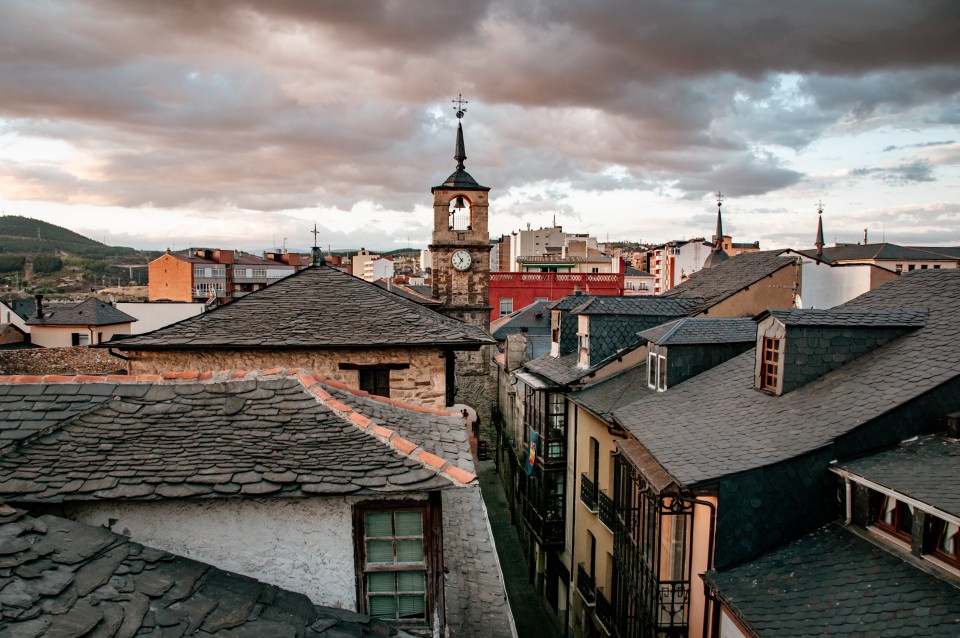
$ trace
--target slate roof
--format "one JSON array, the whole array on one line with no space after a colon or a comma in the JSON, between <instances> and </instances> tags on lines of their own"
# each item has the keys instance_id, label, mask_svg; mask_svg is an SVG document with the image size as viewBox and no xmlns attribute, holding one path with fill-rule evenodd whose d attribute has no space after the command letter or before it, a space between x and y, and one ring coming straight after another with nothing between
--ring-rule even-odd
<instances>
[{"instance_id":1,"label":"slate roof","mask_svg":"<svg viewBox=\"0 0 960 638\"><path fill-rule=\"evenodd\" d=\"M960 590L914 566L834 523L755 560L723 572L709 571L704 577L710 588L717 592L721 600L758 636L784 638L816 635L913 637L918 636L960 636Z\"/></svg>"},{"instance_id":2,"label":"slate roof","mask_svg":"<svg viewBox=\"0 0 960 638\"><path fill-rule=\"evenodd\" d=\"M649 273L629 266L624 269L624 275L628 277L649 277L654 276Z\"/></svg>"},{"instance_id":3,"label":"slate roof","mask_svg":"<svg viewBox=\"0 0 960 638\"><path fill-rule=\"evenodd\" d=\"M696 312L700 312L717 304L736 293L770 275L787 265L795 262L797 258L779 256L784 251L761 251L740 254L712 268L704 268L694 273L684 282L659 295L662 298L703 298Z\"/></svg>"},{"instance_id":4,"label":"slate roof","mask_svg":"<svg viewBox=\"0 0 960 638\"><path fill-rule=\"evenodd\" d=\"M888 243L877 243L875 244L860 244L824 247L822 256L818 258L828 263L850 260L912 260L916 261L927 260L957 260L960 249L953 247L914 247L904 246ZM818 257L816 249L798 251L810 257Z\"/></svg>"},{"instance_id":5,"label":"slate roof","mask_svg":"<svg viewBox=\"0 0 960 638\"><path fill-rule=\"evenodd\" d=\"M549 335L551 331L551 317L547 306L550 301L539 301L529 305L506 316L499 318L491 323L491 332L494 339L498 341L504 340L508 334L520 332L525 328L528 334L542 334Z\"/></svg>"},{"instance_id":6,"label":"slate roof","mask_svg":"<svg viewBox=\"0 0 960 638\"><path fill-rule=\"evenodd\" d=\"M927 311L923 309L909 309L891 308L893 309L849 310L825 309L770 309L757 316L757 321L770 314L775 317L784 325L791 326L868 327L921 327L927 323Z\"/></svg>"},{"instance_id":7,"label":"slate roof","mask_svg":"<svg viewBox=\"0 0 960 638\"><path fill-rule=\"evenodd\" d=\"M709 482L722 476L770 465L828 445L838 437L960 375L960 349L955 346L960 335L960 269L916 270L838 307L851 310L906 308L926 308L930 314L926 325L897 338L784 395L773 396L754 389L755 349L751 350L674 387L668 392L650 396L615 412L615 420L636 437L681 484L692 485ZM703 419L704 406L713 406L728 416L718 423L716 419ZM723 437L716 437L717 428L723 429ZM706 439L712 441L710 446L701 445Z\"/></svg>"},{"instance_id":8,"label":"slate roof","mask_svg":"<svg viewBox=\"0 0 960 638\"><path fill-rule=\"evenodd\" d=\"M156 381L154 375L141 375L148 389L139 396L116 395L0 451L0 494L22 502L54 502L109 499L226 498L239 496L302 497L307 495L389 493L431 490L470 483L476 476L396 433L388 420L378 421L332 396L336 388L305 372L277 370L261 373L172 373L169 379ZM50 384L54 391L73 392L76 382ZM406 415L408 421L418 413L438 417L447 413L423 409ZM446 416L448 427L463 427L462 419ZM399 415L393 410L379 413L386 417Z\"/></svg>"},{"instance_id":9,"label":"slate roof","mask_svg":"<svg viewBox=\"0 0 960 638\"><path fill-rule=\"evenodd\" d=\"M66 308L54 306L45 306L43 318L39 318L35 316L27 321L28 326L101 326L135 322L137 319L119 310L113 306L96 298L89 298L83 302Z\"/></svg>"},{"instance_id":10,"label":"slate roof","mask_svg":"<svg viewBox=\"0 0 960 638\"><path fill-rule=\"evenodd\" d=\"M442 305L441 301L428 295L430 294L425 295L410 286L389 282L383 278L372 283L377 286L424 306L435 307Z\"/></svg>"},{"instance_id":11,"label":"slate roof","mask_svg":"<svg viewBox=\"0 0 960 638\"><path fill-rule=\"evenodd\" d=\"M247 636L302 636L306 638L334 638L348 636L411 636L377 620L346 610L316 606L306 596L212 567L206 564L141 545L108 530L48 515L33 518L5 505L0 505L0 555L2 559L0 594L0 626L5 636L54 638L80 636L188 635Z\"/></svg>"},{"instance_id":12,"label":"slate roof","mask_svg":"<svg viewBox=\"0 0 960 638\"><path fill-rule=\"evenodd\" d=\"M649 392L656 392L647 388L647 364L643 363L602 381L590 385L581 390L567 394L568 398L592 412L602 419L608 419L615 410L635 402L639 397Z\"/></svg>"},{"instance_id":13,"label":"slate roof","mask_svg":"<svg viewBox=\"0 0 960 638\"><path fill-rule=\"evenodd\" d=\"M594 297L594 296L582 294L573 294L548 303L546 307L549 310L569 311L582 305Z\"/></svg>"},{"instance_id":14,"label":"slate roof","mask_svg":"<svg viewBox=\"0 0 960 638\"><path fill-rule=\"evenodd\" d=\"M151 387L146 384L129 384L130 377L82 377L97 382L60 384L55 381L73 380L74 377L46 376L47 383L0 383L0 446L4 446L13 441L23 439L114 397L142 398Z\"/></svg>"},{"instance_id":15,"label":"slate roof","mask_svg":"<svg viewBox=\"0 0 960 638\"><path fill-rule=\"evenodd\" d=\"M560 386L572 383L589 374L590 369L578 364L578 351L558 357L554 357L548 354L527 362L524 367L528 370L551 381Z\"/></svg>"},{"instance_id":16,"label":"slate roof","mask_svg":"<svg viewBox=\"0 0 960 638\"><path fill-rule=\"evenodd\" d=\"M960 518L960 495L956 488L960 481L960 441L937 434L906 441L894 449L854 460L837 463L835 468L863 478Z\"/></svg>"},{"instance_id":17,"label":"slate roof","mask_svg":"<svg viewBox=\"0 0 960 638\"><path fill-rule=\"evenodd\" d=\"M681 316L689 313L699 304L700 300L682 298L674 299L668 299L650 296L630 296L626 297L606 296L591 297L592 298L573 308L573 314L582 315L621 315L644 316Z\"/></svg>"},{"instance_id":18,"label":"slate roof","mask_svg":"<svg viewBox=\"0 0 960 638\"><path fill-rule=\"evenodd\" d=\"M7 298L2 301L16 314L22 319L26 320L36 315L36 303L34 299L28 298Z\"/></svg>"},{"instance_id":19,"label":"slate roof","mask_svg":"<svg viewBox=\"0 0 960 638\"><path fill-rule=\"evenodd\" d=\"M638 336L658 345L689 345L735 343L755 342L757 337L757 326L752 318L702 318L687 317L638 333Z\"/></svg>"},{"instance_id":20,"label":"slate roof","mask_svg":"<svg viewBox=\"0 0 960 638\"><path fill-rule=\"evenodd\" d=\"M294 348L443 346L458 349L472 349L495 342L481 329L448 317L394 293L330 267L320 266L304 269L273 284L216 309L142 335L136 335L111 346L120 350L142 350L198 348Z\"/></svg>"}]
</instances>

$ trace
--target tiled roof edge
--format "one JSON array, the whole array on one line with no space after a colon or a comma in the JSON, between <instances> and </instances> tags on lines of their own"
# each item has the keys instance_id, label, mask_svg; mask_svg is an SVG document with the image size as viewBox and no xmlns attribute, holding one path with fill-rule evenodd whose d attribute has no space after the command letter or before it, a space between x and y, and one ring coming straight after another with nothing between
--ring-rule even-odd
<instances>
[{"instance_id":1,"label":"tiled roof edge","mask_svg":"<svg viewBox=\"0 0 960 638\"><path fill-rule=\"evenodd\" d=\"M326 385L347 391L359 397L365 396L404 409L441 416L455 416L449 412L407 405L384 397L377 397L329 380L304 370L290 372L317 401L334 412L339 417L394 449L400 455L415 460L431 471L443 476L455 484L464 486L477 481L477 476L424 449L420 445L401 436L392 429L382 426L353 407L336 399L321 386Z\"/></svg>"},{"instance_id":2,"label":"tiled roof edge","mask_svg":"<svg viewBox=\"0 0 960 638\"><path fill-rule=\"evenodd\" d=\"M182 371L159 374L125 375L0 375L0 383L30 384L59 383L162 383L166 381L211 382L233 379L258 378L277 376L296 379L320 403L331 410L340 418L351 423L368 434L391 446L397 453L417 461L429 469L458 485L468 485L477 480L477 476L424 449L419 445L402 437L394 431L378 424L353 407L338 401L319 385L323 384L347 391L357 396L373 399L398 408L431 415L451 417L459 415L443 410L411 405L384 397L378 397L312 373L304 369L274 368L260 371ZM60 426L59 421L51 430Z\"/></svg>"}]
</instances>

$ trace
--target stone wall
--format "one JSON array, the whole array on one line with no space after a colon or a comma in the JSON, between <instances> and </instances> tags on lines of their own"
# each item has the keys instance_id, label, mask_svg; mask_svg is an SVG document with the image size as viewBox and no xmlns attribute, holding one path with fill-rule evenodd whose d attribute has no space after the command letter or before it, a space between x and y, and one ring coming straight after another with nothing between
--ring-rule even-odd
<instances>
[{"instance_id":1,"label":"stone wall","mask_svg":"<svg viewBox=\"0 0 960 638\"><path fill-rule=\"evenodd\" d=\"M113 356L105 349L78 346L62 348L37 348L0 351L0 374L9 375L81 374L86 373L114 373L125 369L125 362Z\"/></svg>"},{"instance_id":2,"label":"stone wall","mask_svg":"<svg viewBox=\"0 0 960 638\"><path fill-rule=\"evenodd\" d=\"M431 408L445 408L445 360L441 348L373 348L367 349L289 350L273 349L223 350L170 350L130 352L127 364L131 374L158 374L175 371L208 370L255 370L282 367L290 369L303 368L329 379L343 383L354 388L359 388L359 372L355 369L340 369L341 364L355 365L406 364L410 367L390 371L390 398L415 405Z\"/></svg>"}]
</instances>

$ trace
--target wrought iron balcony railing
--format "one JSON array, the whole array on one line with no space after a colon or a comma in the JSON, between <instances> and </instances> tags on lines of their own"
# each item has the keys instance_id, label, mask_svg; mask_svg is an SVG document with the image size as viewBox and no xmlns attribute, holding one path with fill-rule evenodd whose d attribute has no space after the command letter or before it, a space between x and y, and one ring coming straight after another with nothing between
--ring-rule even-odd
<instances>
[{"instance_id":1,"label":"wrought iron balcony railing","mask_svg":"<svg viewBox=\"0 0 960 638\"><path fill-rule=\"evenodd\" d=\"M616 523L616 512L614 503L612 499L609 495L606 490L600 490L597 497L600 521L613 533Z\"/></svg>"},{"instance_id":2,"label":"wrought iron balcony railing","mask_svg":"<svg viewBox=\"0 0 960 638\"><path fill-rule=\"evenodd\" d=\"M595 594L596 605L594 610L595 618L607 635L611 635L614 627L614 614L613 607L610 601L605 597L603 588L597 588Z\"/></svg>"},{"instance_id":3,"label":"wrought iron balcony railing","mask_svg":"<svg viewBox=\"0 0 960 638\"><path fill-rule=\"evenodd\" d=\"M586 474L581 474L581 479L580 500L590 512L597 513L597 494L598 494L596 486L590 478L588 478Z\"/></svg>"},{"instance_id":4,"label":"wrought iron balcony railing","mask_svg":"<svg viewBox=\"0 0 960 638\"><path fill-rule=\"evenodd\" d=\"M583 563L579 563L577 569L577 580L576 587L585 604L589 607L593 607L596 603L596 591L595 582L593 576L587 574Z\"/></svg>"}]
</instances>

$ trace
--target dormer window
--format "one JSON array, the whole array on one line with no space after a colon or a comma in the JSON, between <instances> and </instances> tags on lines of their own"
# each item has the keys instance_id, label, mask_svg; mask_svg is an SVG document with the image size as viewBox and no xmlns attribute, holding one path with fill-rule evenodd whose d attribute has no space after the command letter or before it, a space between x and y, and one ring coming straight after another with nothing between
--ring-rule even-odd
<instances>
[{"instance_id":1,"label":"dormer window","mask_svg":"<svg viewBox=\"0 0 960 638\"><path fill-rule=\"evenodd\" d=\"M776 338L764 337L762 341L762 362L760 384L760 389L771 392L776 392L780 375L780 339Z\"/></svg>"},{"instance_id":2,"label":"dormer window","mask_svg":"<svg viewBox=\"0 0 960 638\"><path fill-rule=\"evenodd\" d=\"M931 516L932 520L930 537L934 542L933 551L935 555L951 563L956 567L960 567L960 526L956 523L947 521Z\"/></svg>"},{"instance_id":3,"label":"dormer window","mask_svg":"<svg viewBox=\"0 0 960 638\"><path fill-rule=\"evenodd\" d=\"M661 392L666 391L667 369L666 356L660 355L651 351L648 355L648 388Z\"/></svg>"},{"instance_id":4,"label":"dormer window","mask_svg":"<svg viewBox=\"0 0 960 638\"><path fill-rule=\"evenodd\" d=\"M913 518L913 508L907 504L891 496L877 493L876 498L879 502L875 512L874 525L898 537L910 542L912 536Z\"/></svg>"}]
</instances>

